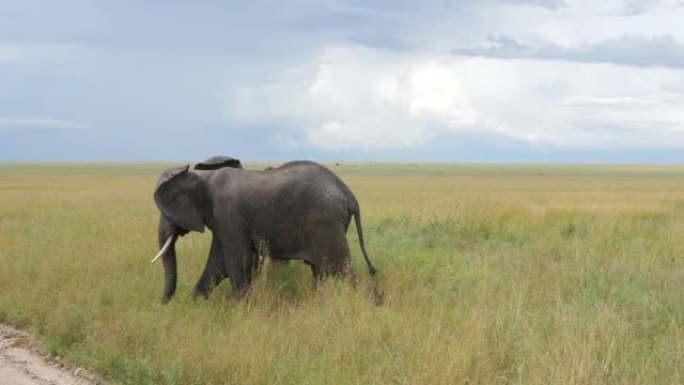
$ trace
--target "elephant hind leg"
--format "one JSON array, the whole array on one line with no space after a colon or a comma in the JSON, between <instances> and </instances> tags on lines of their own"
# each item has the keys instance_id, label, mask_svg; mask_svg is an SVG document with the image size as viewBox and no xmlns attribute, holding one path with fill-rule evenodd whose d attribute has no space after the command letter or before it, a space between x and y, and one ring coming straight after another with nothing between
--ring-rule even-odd
<instances>
[{"instance_id":1,"label":"elephant hind leg","mask_svg":"<svg viewBox=\"0 0 684 385\"><path fill-rule=\"evenodd\" d=\"M337 225L322 226L320 225L313 231L311 253L312 258L315 262L311 266L313 275L315 280L319 280L329 276L349 277L354 281L356 278L356 274L351 263L350 252L343 226L336 224Z\"/></svg>"}]
</instances>

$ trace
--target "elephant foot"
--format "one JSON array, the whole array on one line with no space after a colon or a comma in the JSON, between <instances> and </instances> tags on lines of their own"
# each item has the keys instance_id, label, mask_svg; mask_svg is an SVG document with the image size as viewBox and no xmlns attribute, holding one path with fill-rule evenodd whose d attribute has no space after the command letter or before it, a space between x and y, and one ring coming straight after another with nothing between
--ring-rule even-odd
<instances>
[{"instance_id":1,"label":"elephant foot","mask_svg":"<svg viewBox=\"0 0 684 385\"><path fill-rule=\"evenodd\" d=\"M197 288L194 288L191 295L191 298L193 302L196 302L198 298L202 297L203 299L207 300L209 295L207 291L204 291Z\"/></svg>"},{"instance_id":2,"label":"elephant foot","mask_svg":"<svg viewBox=\"0 0 684 385\"><path fill-rule=\"evenodd\" d=\"M243 299L247 296L249 292L248 288L243 288L241 289L233 289L232 291L232 295L235 300L239 300L238 301Z\"/></svg>"}]
</instances>

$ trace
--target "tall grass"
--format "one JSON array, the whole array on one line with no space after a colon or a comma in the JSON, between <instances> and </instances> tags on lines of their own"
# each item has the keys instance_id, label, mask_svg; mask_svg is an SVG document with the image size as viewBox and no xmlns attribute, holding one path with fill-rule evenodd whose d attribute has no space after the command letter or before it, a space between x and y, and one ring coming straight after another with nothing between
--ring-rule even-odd
<instances>
[{"instance_id":1,"label":"tall grass","mask_svg":"<svg viewBox=\"0 0 684 385\"><path fill-rule=\"evenodd\" d=\"M227 281L221 284L207 301L191 302L189 294L205 263L209 245L209 234L190 234L178 241L179 285L176 296L167 306L159 304L163 284L162 268L147 261L156 253L155 228L158 214L150 196L157 176L166 165L4 165L0 169L0 320L37 333L47 352L86 366L121 384L360 384L645 384L680 384L684 380L684 167L487 165L347 165L332 167L350 186L360 201L367 248L381 272L377 283L384 295L384 304L376 307L368 289L370 285L353 230L348 233L355 264L363 281L356 287L332 280L312 292L310 271L300 263L268 263L246 299L234 301Z\"/></svg>"}]
</instances>

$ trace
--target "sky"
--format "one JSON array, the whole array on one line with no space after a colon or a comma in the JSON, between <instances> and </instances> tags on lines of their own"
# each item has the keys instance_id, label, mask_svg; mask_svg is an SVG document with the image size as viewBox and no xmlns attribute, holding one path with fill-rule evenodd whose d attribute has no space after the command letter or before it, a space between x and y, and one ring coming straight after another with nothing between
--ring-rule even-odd
<instances>
[{"instance_id":1,"label":"sky","mask_svg":"<svg viewBox=\"0 0 684 385\"><path fill-rule=\"evenodd\" d=\"M281 1L79 0L0 0L0 161L199 161L214 155L227 155L247 161L319 160L405 162L684 163L684 0L285 0Z\"/></svg>"}]
</instances>

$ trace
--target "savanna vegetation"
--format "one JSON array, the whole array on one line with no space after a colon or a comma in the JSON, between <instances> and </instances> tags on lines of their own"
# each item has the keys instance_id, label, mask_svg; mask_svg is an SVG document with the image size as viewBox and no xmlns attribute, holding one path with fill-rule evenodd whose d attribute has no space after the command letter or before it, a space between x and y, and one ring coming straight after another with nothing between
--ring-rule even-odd
<instances>
[{"instance_id":1,"label":"savanna vegetation","mask_svg":"<svg viewBox=\"0 0 684 385\"><path fill-rule=\"evenodd\" d=\"M679 384L684 383L684 166L643 166L348 164L330 167L346 181L359 199L368 251L380 272L378 280L385 302L377 307L368 289L371 285L352 226L348 234L355 264L361 280L357 287L331 279L312 292L309 268L297 262L286 265L268 262L247 298L235 301L225 280L207 301L191 302L189 292L204 267L209 247L210 234L190 234L178 241L179 285L176 296L168 305L159 305L163 285L162 266L148 263L157 250L156 231L158 212L151 197L158 174L171 164L79 165L1 164L0 173L0 321L36 333L46 352L99 372L117 384Z\"/></svg>"}]
</instances>

